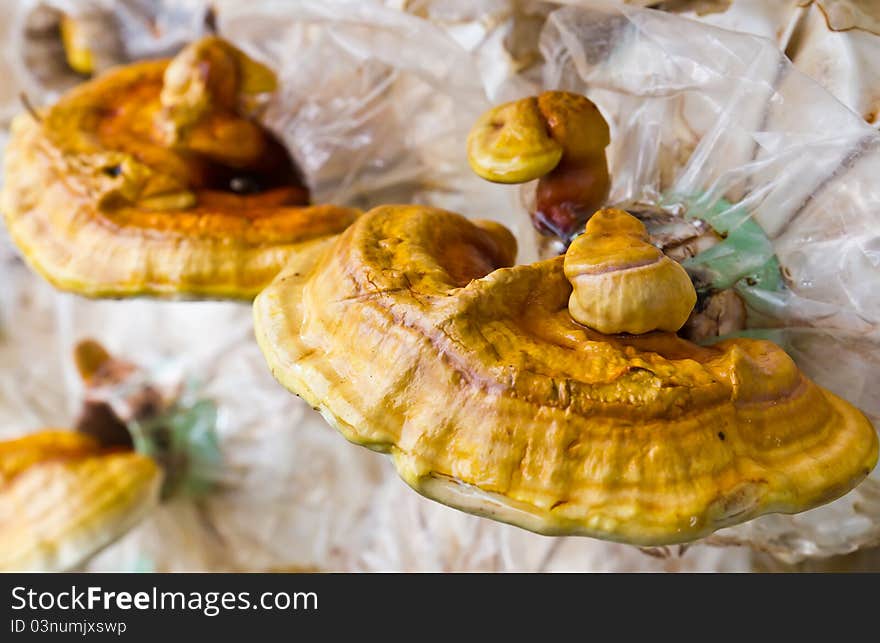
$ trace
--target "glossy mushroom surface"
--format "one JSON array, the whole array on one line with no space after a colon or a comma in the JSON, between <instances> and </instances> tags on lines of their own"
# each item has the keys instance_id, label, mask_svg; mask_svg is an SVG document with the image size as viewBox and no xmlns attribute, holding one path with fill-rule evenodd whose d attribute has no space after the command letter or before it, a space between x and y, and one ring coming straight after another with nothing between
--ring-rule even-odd
<instances>
[{"instance_id":1,"label":"glossy mushroom surface","mask_svg":"<svg viewBox=\"0 0 880 643\"><path fill-rule=\"evenodd\" d=\"M348 440L391 455L402 478L421 493L449 505L546 534L578 534L643 545L685 542L768 512L800 512L848 492L871 471L877 460L877 435L859 410L808 380L781 348L767 341L737 339L702 348L669 332L605 335L577 323L568 310L572 287L563 270L564 257L514 267L515 243L509 231L494 223L475 223L453 213L420 206L383 206L368 212L326 249L291 265L254 300L257 339L276 379L320 411Z\"/></svg>"},{"instance_id":2,"label":"glossy mushroom surface","mask_svg":"<svg viewBox=\"0 0 880 643\"><path fill-rule=\"evenodd\" d=\"M277 273L288 257L345 229L359 212L331 205L310 205L297 169L283 145L255 120L261 97L275 89L275 74L220 38L209 37L191 44L173 59L142 62L115 69L70 91L49 109L17 116L6 153L4 185L0 203L11 237L32 266L57 287L93 297L119 297L139 295L249 299Z\"/></svg>"},{"instance_id":3,"label":"glossy mushroom surface","mask_svg":"<svg viewBox=\"0 0 880 643\"><path fill-rule=\"evenodd\" d=\"M583 325L607 334L627 333L640 334L655 330L678 331L688 319L697 300L697 293L686 270L652 244L644 224L627 212L612 208L605 208L594 214L587 223L585 232L574 240L565 254L564 273L574 288L569 303L570 315Z\"/></svg>"},{"instance_id":4,"label":"glossy mushroom surface","mask_svg":"<svg viewBox=\"0 0 880 643\"><path fill-rule=\"evenodd\" d=\"M467 149L470 166L481 178L500 183L521 183L537 179L535 204L530 214L535 228L543 234L567 240L582 228L589 216L604 203L610 188L610 179L605 150L610 141L609 127L596 105L582 95L560 91L546 91L537 96L529 97L497 106L484 113L473 126L468 138Z\"/></svg>"}]
</instances>

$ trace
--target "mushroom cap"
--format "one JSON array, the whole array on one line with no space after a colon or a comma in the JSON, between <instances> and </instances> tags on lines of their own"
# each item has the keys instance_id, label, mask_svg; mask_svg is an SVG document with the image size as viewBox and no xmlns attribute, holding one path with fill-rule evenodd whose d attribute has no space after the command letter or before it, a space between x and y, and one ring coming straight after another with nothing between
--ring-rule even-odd
<instances>
[{"instance_id":1,"label":"mushroom cap","mask_svg":"<svg viewBox=\"0 0 880 643\"><path fill-rule=\"evenodd\" d=\"M152 459L131 451L104 450L94 439L76 432L60 430L45 430L16 440L0 442L0 570L64 571L75 567L124 534L156 505L162 476L159 468Z\"/></svg>"},{"instance_id":2,"label":"mushroom cap","mask_svg":"<svg viewBox=\"0 0 880 643\"><path fill-rule=\"evenodd\" d=\"M555 90L496 106L484 113L472 127L467 139L467 155L470 166L475 173L486 180L502 183L520 183L537 179L534 205L530 213L534 225L541 234L567 240L582 228L588 217L606 200L611 185L605 150L610 141L609 126L596 105L583 95Z\"/></svg>"},{"instance_id":3,"label":"mushroom cap","mask_svg":"<svg viewBox=\"0 0 880 643\"><path fill-rule=\"evenodd\" d=\"M244 112L252 93L272 88L271 73L224 42L211 38L193 44L174 59L142 62L115 69L70 91L44 113L22 114L15 119L6 153L4 185L0 203L11 237L33 267L58 288L90 296L181 296L249 299L274 276L291 255L344 229L359 214L358 210L328 205L304 206L308 191L299 185L298 173L285 148ZM229 188L235 180L260 187L255 194L241 194ZM186 71L209 69L216 67L197 83Z\"/></svg>"},{"instance_id":4,"label":"mushroom cap","mask_svg":"<svg viewBox=\"0 0 880 643\"><path fill-rule=\"evenodd\" d=\"M767 340L733 339L704 348L666 332L608 336L577 324L566 309L572 289L563 272L563 257L511 268L516 249L510 232L497 224L475 223L453 213L421 206L383 206L369 211L323 251L286 268L255 300L256 337L275 377L291 391L303 397L351 441L391 455L402 478L420 493L450 505L546 534L577 534L643 545L685 542L767 512L800 512L843 495L869 473L877 461L877 435L866 417L854 407L808 380L783 350Z\"/></svg>"},{"instance_id":5,"label":"mushroom cap","mask_svg":"<svg viewBox=\"0 0 880 643\"><path fill-rule=\"evenodd\" d=\"M654 330L677 331L686 323L697 300L696 291L686 270L651 243L644 224L625 211L613 208L604 208L591 216L582 235L576 238L565 253L564 272L574 288L568 307L573 318L586 326L607 334L623 333L640 334Z\"/></svg>"},{"instance_id":6,"label":"mushroom cap","mask_svg":"<svg viewBox=\"0 0 880 643\"><path fill-rule=\"evenodd\" d=\"M596 105L582 95L561 91L546 91L541 94L498 105L484 112L475 123L469 134L467 144L468 160L473 171L485 180L501 183L522 183L539 178L551 172L564 159L570 163L582 162L589 164L600 158L600 165L605 166L604 150L610 142L609 128Z\"/></svg>"}]
</instances>

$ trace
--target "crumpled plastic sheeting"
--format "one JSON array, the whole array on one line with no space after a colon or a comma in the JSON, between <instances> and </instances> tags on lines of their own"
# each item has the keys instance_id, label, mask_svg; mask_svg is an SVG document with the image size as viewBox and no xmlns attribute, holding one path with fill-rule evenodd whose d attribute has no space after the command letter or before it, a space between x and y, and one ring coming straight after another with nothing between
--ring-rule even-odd
<instances>
[{"instance_id":1,"label":"crumpled plastic sheeting","mask_svg":"<svg viewBox=\"0 0 880 643\"><path fill-rule=\"evenodd\" d=\"M59 26L62 13L74 17L86 26L94 65L98 71L136 59L169 55L194 38L207 32L208 0L18 0L0 3L0 42L3 46L0 68L6 81L0 89L0 123L22 110L18 93L26 94L33 104L39 105L56 98L63 92L84 79L68 67L60 37Z\"/></svg>"},{"instance_id":2,"label":"crumpled plastic sheeting","mask_svg":"<svg viewBox=\"0 0 880 643\"><path fill-rule=\"evenodd\" d=\"M880 419L880 302L880 192L875 181L880 167L880 134L790 64L771 41L712 28L668 14L596 2L589 8L566 7L550 14L540 41L545 60L543 88L561 88L584 93L597 103L611 123L612 135L609 157L613 180L611 201L680 202L695 210L709 211L724 198L757 222L769 237L786 276L788 292L768 295L750 310L750 324L773 328L769 335L784 345L810 377L862 408L878 426ZM746 542L790 560L845 552L880 540L880 474L877 470L861 487L834 503L794 517L770 516L719 533L715 540Z\"/></svg>"},{"instance_id":3,"label":"crumpled plastic sheeting","mask_svg":"<svg viewBox=\"0 0 880 643\"><path fill-rule=\"evenodd\" d=\"M802 13L796 42L787 51L797 67L819 82L843 102L875 127L880 127L880 70L876 62L880 56L880 32L877 28L878 21L850 29L832 22L829 29L829 21L819 3L814 3L800 9ZM839 6L845 3L823 2L825 8L835 4ZM875 15L879 5L874 3Z\"/></svg>"},{"instance_id":4,"label":"crumpled plastic sheeting","mask_svg":"<svg viewBox=\"0 0 880 643\"><path fill-rule=\"evenodd\" d=\"M195 380L198 396L214 400L218 406L217 430L224 462L215 480L216 490L196 498L173 498L139 527L93 561L91 569L205 570L262 570L293 566L300 568L347 567L343 553L357 548L356 524L371 496L366 491L381 478L381 461L343 442L306 404L277 386L253 340L249 306L225 303L115 302L88 302L62 294L62 318L70 320L76 337L70 336L70 343L85 336L100 336L110 350L158 369L177 369L185 378Z\"/></svg>"},{"instance_id":5,"label":"crumpled plastic sheeting","mask_svg":"<svg viewBox=\"0 0 880 643\"><path fill-rule=\"evenodd\" d=\"M50 287L37 280L14 253L3 230L0 234L0 438L16 437L32 427L63 426L69 422L65 384L58 375L63 365L53 309L56 294Z\"/></svg>"},{"instance_id":6,"label":"crumpled plastic sheeting","mask_svg":"<svg viewBox=\"0 0 880 643\"><path fill-rule=\"evenodd\" d=\"M524 253L530 252L529 220L525 214L510 216L518 195L512 190L507 191L507 207L499 208L499 198L467 169L464 142L471 124L489 105L470 56L440 27L411 15L371 3L301 2L294 4L269 0L260 2L218 4L219 32L277 71L283 87L266 112L265 123L284 140L303 169L316 201L345 203L366 208L383 203L404 202L427 203L473 216L503 221L526 241Z\"/></svg>"},{"instance_id":7,"label":"crumpled plastic sheeting","mask_svg":"<svg viewBox=\"0 0 880 643\"><path fill-rule=\"evenodd\" d=\"M571 571L612 572L662 571L713 571L720 572L749 571L753 566L751 552L746 548L728 549L698 545L691 548L667 547L641 551L632 546L576 537L545 537L511 526L476 517L427 500L412 491L393 473L375 493L374 508L364 526L368 536L357 568L366 571L397 569L416 571L515 571L538 572Z\"/></svg>"},{"instance_id":8,"label":"crumpled plastic sheeting","mask_svg":"<svg viewBox=\"0 0 880 643\"><path fill-rule=\"evenodd\" d=\"M643 3L680 12L685 16L728 29L750 33L771 39L782 49L798 69L817 81L841 101L875 127L880 126L880 71L876 64L880 51L880 4L873 0L733 0L681 0L677 2L662 2L658 0L643 0Z\"/></svg>"},{"instance_id":9,"label":"crumpled plastic sheeting","mask_svg":"<svg viewBox=\"0 0 880 643\"><path fill-rule=\"evenodd\" d=\"M874 62L880 56L879 5L873 0L686 0L623 0L625 4L658 8L727 29L749 33L771 39L794 63L795 67L820 83L837 98L875 127L880 126L880 72ZM562 4L590 6L593 0L561 0L554 2L526 0L387 0L387 4L423 17L441 26L475 58L487 94L497 103L529 92L522 87L540 78L542 62L538 44L539 35L548 14Z\"/></svg>"},{"instance_id":10,"label":"crumpled plastic sheeting","mask_svg":"<svg viewBox=\"0 0 880 643\"><path fill-rule=\"evenodd\" d=\"M486 93L495 103L502 95L526 91L529 83L540 80L541 59L538 42L547 15L558 7L557 3L532 0L386 0L386 4L425 19L439 26L463 48L468 51L474 60Z\"/></svg>"}]
</instances>

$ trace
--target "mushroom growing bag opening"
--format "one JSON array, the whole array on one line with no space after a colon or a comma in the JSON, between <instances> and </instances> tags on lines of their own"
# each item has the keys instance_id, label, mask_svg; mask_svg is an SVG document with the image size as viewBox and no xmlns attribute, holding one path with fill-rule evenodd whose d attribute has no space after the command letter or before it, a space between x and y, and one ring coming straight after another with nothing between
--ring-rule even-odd
<instances>
[{"instance_id":1,"label":"mushroom growing bag opening","mask_svg":"<svg viewBox=\"0 0 880 643\"><path fill-rule=\"evenodd\" d=\"M810 378L861 408L877 427L880 415L880 259L880 192L875 181L880 169L880 135L810 79L797 71L769 40L710 27L662 12L592 3L591 8L563 7L550 14L539 39L544 59L542 89L562 89L585 94L599 106L611 126L611 145L607 148L612 179L611 203L656 205L676 214L706 220L726 240L689 261L707 268L718 281L734 287L747 303L747 329L737 334L773 339L787 351ZM750 542L786 558L845 552L880 539L880 478L876 470L864 484L837 502L796 516L768 516L718 533L713 539L725 542Z\"/></svg>"}]
</instances>

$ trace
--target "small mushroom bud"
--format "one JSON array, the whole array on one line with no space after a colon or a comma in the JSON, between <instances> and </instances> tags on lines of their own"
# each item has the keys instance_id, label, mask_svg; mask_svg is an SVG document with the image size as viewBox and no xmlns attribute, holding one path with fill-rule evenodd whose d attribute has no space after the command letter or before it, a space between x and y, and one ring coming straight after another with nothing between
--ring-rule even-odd
<instances>
[{"instance_id":1,"label":"small mushroom bud","mask_svg":"<svg viewBox=\"0 0 880 643\"><path fill-rule=\"evenodd\" d=\"M470 131L467 141L468 161L474 172L486 180L499 183L521 183L536 179L552 171L559 163L563 153L563 147L549 135L544 115L540 112L537 97L531 97L499 105L483 114Z\"/></svg>"},{"instance_id":2,"label":"small mushroom bud","mask_svg":"<svg viewBox=\"0 0 880 643\"><path fill-rule=\"evenodd\" d=\"M101 373L112 360L111 356L105 348L95 340L88 339L79 342L74 349L74 361L79 374L84 383L88 384Z\"/></svg>"},{"instance_id":3,"label":"small mushroom bud","mask_svg":"<svg viewBox=\"0 0 880 643\"><path fill-rule=\"evenodd\" d=\"M580 231L589 217L602 203L608 190L607 172L603 177L576 164L562 163L551 173L540 179L537 186L535 208L530 214L533 225L542 235L557 237L567 243L573 235Z\"/></svg>"},{"instance_id":4,"label":"small mushroom bud","mask_svg":"<svg viewBox=\"0 0 880 643\"><path fill-rule=\"evenodd\" d=\"M594 214L587 224L584 234L574 240L565 255L564 271L573 288L568 311L577 322L606 334L625 333L640 334L656 330L675 332L685 324L697 300L696 292L688 274L681 265L666 256L650 243L646 229L639 220L622 210L606 208Z\"/></svg>"},{"instance_id":5,"label":"small mushroom bud","mask_svg":"<svg viewBox=\"0 0 880 643\"><path fill-rule=\"evenodd\" d=\"M609 127L594 103L583 96L569 92L549 91L539 95L499 106L487 112L477 121L468 138L468 159L473 170L481 177L494 182L517 183L539 179L535 209L531 214L535 228L543 234L557 236L567 241L606 199L610 185L605 149L610 141Z\"/></svg>"}]
</instances>

